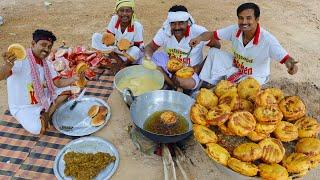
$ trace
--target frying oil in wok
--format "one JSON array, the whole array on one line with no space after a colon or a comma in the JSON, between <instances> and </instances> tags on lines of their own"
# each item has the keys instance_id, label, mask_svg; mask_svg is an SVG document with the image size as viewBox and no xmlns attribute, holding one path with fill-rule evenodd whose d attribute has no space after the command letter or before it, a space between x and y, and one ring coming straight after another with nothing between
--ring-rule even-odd
<instances>
[{"instance_id":1,"label":"frying oil in wok","mask_svg":"<svg viewBox=\"0 0 320 180\"><path fill-rule=\"evenodd\" d=\"M162 111L158 111L149 116L145 122L143 128L148 131L152 132L156 134L167 135L173 135L186 133L188 130L188 123L186 119L180 114L179 113L175 113L177 117L177 119L175 123L173 124L166 124L162 122L160 117L162 113L166 112L166 110Z\"/></svg>"}]
</instances>

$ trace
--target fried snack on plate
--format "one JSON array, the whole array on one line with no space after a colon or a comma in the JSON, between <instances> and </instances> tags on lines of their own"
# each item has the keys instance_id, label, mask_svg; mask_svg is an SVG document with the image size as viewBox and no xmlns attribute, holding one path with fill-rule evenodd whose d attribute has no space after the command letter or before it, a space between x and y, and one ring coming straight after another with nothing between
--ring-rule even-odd
<instances>
[{"instance_id":1,"label":"fried snack on plate","mask_svg":"<svg viewBox=\"0 0 320 180\"><path fill-rule=\"evenodd\" d=\"M239 110L240 106L240 99L239 95L235 92L228 92L224 94L219 98L219 104L224 104L228 105L231 109L233 111Z\"/></svg>"},{"instance_id":2,"label":"fried snack on plate","mask_svg":"<svg viewBox=\"0 0 320 180\"><path fill-rule=\"evenodd\" d=\"M191 67L184 67L182 68L175 73L175 75L179 78L183 78L185 79L192 78L192 77L194 73L194 69Z\"/></svg>"},{"instance_id":3,"label":"fried snack on plate","mask_svg":"<svg viewBox=\"0 0 320 180\"><path fill-rule=\"evenodd\" d=\"M291 123L285 121L281 121L276 127L276 128L273 133L274 133L275 137L280 140L284 142L289 142L294 140L298 138L298 128Z\"/></svg>"},{"instance_id":4,"label":"fried snack on plate","mask_svg":"<svg viewBox=\"0 0 320 180\"><path fill-rule=\"evenodd\" d=\"M99 110L99 105L95 105L91 106L88 112L87 111L88 116L92 118L96 116L98 114Z\"/></svg>"},{"instance_id":5,"label":"fried snack on plate","mask_svg":"<svg viewBox=\"0 0 320 180\"><path fill-rule=\"evenodd\" d=\"M261 92L256 96L255 101L256 106L263 106L276 105L276 107L278 103L276 99L273 94L272 94L267 91L263 91Z\"/></svg>"},{"instance_id":6,"label":"fried snack on plate","mask_svg":"<svg viewBox=\"0 0 320 180\"><path fill-rule=\"evenodd\" d=\"M91 121L91 125L94 126L99 126L103 124L105 122L105 118L108 113L108 109L107 108L103 106L93 105L89 110L87 114L92 118Z\"/></svg>"},{"instance_id":7,"label":"fried snack on plate","mask_svg":"<svg viewBox=\"0 0 320 180\"><path fill-rule=\"evenodd\" d=\"M302 138L304 139L300 139L296 145L295 150L296 152L305 154L309 156L313 156L318 155L320 154L320 140L316 138Z\"/></svg>"},{"instance_id":8,"label":"fried snack on plate","mask_svg":"<svg viewBox=\"0 0 320 180\"><path fill-rule=\"evenodd\" d=\"M221 164L225 166L227 166L228 160L231 157L228 151L224 148L217 144L213 143L209 143L207 144L206 145L206 152L210 158Z\"/></svg>"},{"instance_id":9,"label":"fried snack on plate","mask_svg":"<svg viewBox=\"0 0 320 180\"><path fill-rule=\"evenodd\" d=\"M296 143L295 151L298 153L302 153L308 156L308 157L311 162L311 168L315 168L319 165L320 161L320 140L316 138L304 138L300 140L299 140L297 144Z\"/></svg>"},{"instance_id":10,"label":"fried snack on plate","mask_svg":"<svg viewBox=\"0 0 320 180\"><path fill-rule=\"evenodd\" d=\"M253 131L252 131L246 136L252 141L257 142L262 140L270 136L270 134L266 133L260 133L255 130Z\"/></svg>"},{"instance_id":11,"label":"fried snack on plate","mask_svg":"<svg viewBox=\"0 0 320 180\"><path fill-rule=\"evenodd\" d=\"M234 136L237 135L233 132L232 131L230 128L228 128L226 124L227 122L226 123L219 126L218 127L221 133L228 136Z\"/></svg>"},{"instance_id":12,"label":"fried snack on plate","mask_svg":"<svg viewBox=\"0 0 320 180\"><path fill-rule=\"evenodd\" d=\"M98 113L95 117L91 119L91 125L94 126L98 126L102 125L105 121L105 115Z\"/></svg>"},{"instance_id":13,"label":"fried snack on plate","mask_svg":"<svg viewBox=\"0 0 320 180\"><path fill-rule=\"evenodd\" d=\"M280 140L273 138L266 138L258 143L259 145L262 149L262 156L261 158L263 162L268 163L279 163L283 158L285 154L285 149L282 144Z\"/></svg>"},{"instance_id":14,"label":"fried snack on plate","mask_svg":"<svg viewBox=\"0 0 320 180\"><path fill-rule=\"evenodd\" d=\"M320 131L320 125L317 120L311 117L306 116L299 119L295 122L295 125L298 129L299 138L313 137L317 137Z\"/></svg>"},{"instance_id":15,"label":"fried snack on plate","mask_svg":"<svg viewBox=\"0 0 320 180\"><path fill-rule=\"evenodd\" d=\"M233 151L233 153L234 157L240 160L245 162L249 162L254 161L261 158L262 154L262 149L258 144L254 143L245 143L236 147Z\"/></svg>"},{"instance_id":16,"label":"fried snack on plate","mask_svg":"<svg viewBox=\"0 0 320 180\"><path fill-rule=\"evenodd\" d=\"M170 58L166 65L169 72L174 73L183 68L184 65L183 62L178 59L174 58Z\"/></svg>"},{"instance_id":17,"label":"fried snack on plate","mask_svg":"<svg viewBox=\"0 0 320 180\"><path fill-rule=\"evenodd\" d=\"M193 133L195 138L198 142L202 144L215 143L218 141L218 137L216 136L215 132L204 126L203 125L193 124Z\"/></svg>"},{"instance_id":18,"label":"fried snack on plate","mask_svg":"<svg viewBox=\"0 0 320 180\"><path fill-rule=\"evenodd\" d=\"M205 107L201 105L196 103L197 104L192 105L190 113L190 116L193 123L203 125L207 125L206 119L206 115L208 112L208 111Z\"/></svg>"},{"instance_id":19,"label":"fried snack on plate","mask_svg":"<svg viewBox=\"0 0 320 180\"><path fill-rule=\"evenodd\" d=\"M235 158L229 158L228 162L228 166L233 170L237 172L246 176L253 176L257 175L258 171L258 167L257 166L253 164L248 162L244 162L239 160Z\"/></svg>"},{"instance_id":20,"label":"fried snack on plate","mask_svg":"<svg viewBox=\"0 0 320 180\"><path fill-rule=\"evenodd\" d=\"M104 32L102 39L102 43L106 45L107 46L114 45L115 41L115 36L111 33L106 32L105 34Z\"/></svg>"},{"instance_id":21,"label":"fried snack on plate","mask_svg":"<svg viewBox=\"0 0 320 180\"><path fill-rule=\"evenodd\" d=\"M237 93L237 89L235 85L229 81L227 80L221 80L215 87L214 91L217 96L220 97L224 94L228 92L233 92Z\"/></svg>"},{"instance_id":22,"label":"fried snack on plate","mask_svg":"<svg viewBox=\"0 0 320 180\"><path fill-rule=\"evenodd\" d=\"M207 123L210 125L217 125L219 126L225 123L228 119L231 113L231 109L228 105L222 104L217 106L216 106L210 110L209 111L206 116Z\"/></svg>"},{"instance_id":23,"label":"fried snack on plate","mask_svg":"<svg viewBox=\"0 0 320 180\"><path fill-rule=\"evenodd\" d=\"M251 77L246 78L248 79L243 80L239 83L237 87L239 95L241 98L246 99L252 101L256 100L255 99L255 98L260 91L260 85L258 81Z\"/></svg>"},{"instance_id":24,"label":"fried snack on plate","mask_svg":"<svg viewBox=\"0 0 320 180\"><path fill-rule=\"evenodd\" d=\"M311 163L311 168L315 168L319 165L320 161L320 154L316 155L313 155L315 156L309 155L308 157Z\"/></svg>"},{"instance_id":25,"label":"fried snack on plate","mask_svg":"<svg viewBox=\"0 0 320 180\"><path fill-rule=\"evenodd\" d=\"M20 44L16 43L15 44L11 44L8 48L8 52L10 52L14 54L16 56L17 60L22 60L26 58L26 52L25 48Z\"/></svg>"},{"instance_id":26,"label":"fried snack on plate","mask_svg":"<svg viewBox=\"0 0 320 180\"><path fill-rule=\"evenodd\" d=\"M254 130L256 125L256 121L254 117L250 112L244 111L236 111L238 112L234 112L230 117L228 123L228 128L230 128L232 132L239 136L245 136L249 134L250 132Z\"/></svg>"},{"instance_id":27,"label":"fried snack on plate","mask_svg":"<svg viewBox=\"0 0 320 180\"><path fill-rule=\"evenodd\" d=\"M284 94L280 89L276 88L268 88L263 91L271 94L276 98L277 102L277 103L281 103L279 102L284 98Z\"/></svg>"},{"instance_id":28,"label":"fried snack on plate","mask_svg":"<svg viewBox=\"0 0 320 180\"><path fill-rule=\"evenodd\" d=\"M130 41L126 39L121 39L117 44L119 50L121 51L125 51L129 49L131 45Z\"/></svg>"},{"instance_id":29,"label":"fried snack on plate","mask_svg":"<svg viewBox=\"0 0 320 180\"><path fill-rule=\"evenodd\" d=\"M282 166L278 164L266 164L262 163L258 165L259 169L259 173L262 178L262 179L267 180L287 180L289 179L287 169Z\"/></svg>"},{"instance_id":30,"label":"fried snack on plate","mask_svg":"<svg viewBox=\"0 0 320 180\"><path fill-rule=\"evenodd\" d=\"M306 174L311 167L311 163L307 155L306 155L302 153L291 153L291 154L283 159L282 163L285 168L286 168L289 173L295 173L301 175L301 176Z\"/></svg>"},{"instance_id":31,"label":"fried snack on plate","mask_svg":"<svg viewBox=\"0 0 320 180\"><path fill-rule=\"evenodd\" d=\"M106 116L108 113L108 109L104 106L99 106L99 110L98 114L100 114L104 116Z\"/></svg>"},{"instance_id":32,"label":"fried snack on plate","mask_svg":"<svg viewBox=\"0 0 320 180\"><path fill-rule=\"evenodd\" d=\"M218 99L216 95L210 90L205 88L201 88L199 92L196 97L196 101L197 103L202 105L203 106L208 109L211 109L215 107L218 103Z\"/></svg>"},{"instance_id":33,"label":"fried snack on plate","mask_svg":"<svg viewBox=\"0 0 320 180\"><path fill-rule=\"evenodd\" d=\"M306 112L306 108L300 97L296 96L288 96L281 100L280 104L279 102L279 107L283 114L285 119L288 121L294 121L304 116Z\"/></svg>"},{"instance_id":34,"label":"fried snack on plate","mask_svg":"<svg viewBox=\"0 0 320 180\"><path fill-rule=\"evenodd\" d=\"M259 106L261 107L257 107L254 111L254 115L259 123L269 125L273 125L278 123L282 120L283 116L282 112L280 110L277 106Z\"/></svg>"},{"instance_id":35,"label":"fried snack on plate","mask_svg":"<svg viewBox=\"0 0 320 180\"><path fill-rule=\"evenodd\" d=\"M253 105L249 100L243 99L240 98L239 109L240 110L247 111L251 113L253 113L254 109L254 106Z\"/></svg>"},{"instance_id":36,"label":"fried snack on plate","mask_svg":"<svg viewBox=\"0 0 320 180\"><path fill-rule=\"evenodd\" d=\"M269 134L271 133L276 129L277 125L277 124L272 125L262 124L258 122L257 124L256 122L256 126L254 131L256 131L258 133Z\"/></svg>"}]
</instances>

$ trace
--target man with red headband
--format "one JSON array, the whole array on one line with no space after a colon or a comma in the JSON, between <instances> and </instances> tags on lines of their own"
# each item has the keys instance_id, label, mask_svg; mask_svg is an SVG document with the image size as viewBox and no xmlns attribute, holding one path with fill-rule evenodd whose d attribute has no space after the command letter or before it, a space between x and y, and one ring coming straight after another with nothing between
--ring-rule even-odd
<instances>
[{"instance_id":1,"label":"man with red headband","mask_svg":"<svg viewBox=\"0 0 320 180\"><path fill-rule=\"evenodd\" d=\"M59 77L52 64L47 58L50 52L56 38L52 32L45 30L36 30L33 34L33 40L31 44L31 48L27 49L27 55L25 59L17 61L14 53L8 52L3 53L3 58L5 63L2 68L7 70L0 72L0 80L7 79L7 85L9 109L11 113L27 131L33 134L42 134L49 126L49 119L59 104L68 98L71 93L69 90L71 85L80 78L76 75L69 79L63 79Z\"/></svg>"},{"instance_id":2,"label":"man with red headband","mask_svg":"<svg viewBox=\"0 0 320 180\"><path fill-rule=\"evenodd\" d=\"M254 77L260 84L264 84L268 82L270 73L270 61L271 59L283 64L287 67L288 73L292 75L296 73L298 69L297 65L297 61L294 60L280 44L276 38L272 34L260 27L259 21L260 11L258 5L251 3L244 3L238 7L237 11L238 21L238 25L233 25L211 32L206 32L190 41L190 46L195 46L200 42L212 39L219 40L221 39L231 41L233 54L217 49L213 48L208 52L208 57L200 74L200 78L204 81L212 85L214 85L220 80L226 77L229 81L236 82L250 76Z\"/></svg>"},{"instance_id":3,"label":"man with red headband","mask_svg":"<svg viewBox=\"0 0 320 180\"><path fill-rule=\"evenodd\" d=\"M202 42L199 43L191 49L189 45L190 40L196 37L202 33L207 31L207 29L199 25L197 25L185 6L179 5L175 5L170 8L168 14L167 19L164 23L162 28L158 31L152 41L146 46L145 51L145 57L153 61L158 67L158 68L163 74L165 78L166 85L170 88L181 90L193 90L198 86L199 80L198 74L202 68L203 58L203 54L202 52L205 45L211 46L210 41ZM194 68L195 72L191 78L179 78L169 72L167 68L167 63L171 57L179 60L185 64L186 66L190 66ZM214 47L220 48L219 42L215 42ZM163 47L165 52L161 51L156 51L161 47Z\"/></svg>"}]
</instances>

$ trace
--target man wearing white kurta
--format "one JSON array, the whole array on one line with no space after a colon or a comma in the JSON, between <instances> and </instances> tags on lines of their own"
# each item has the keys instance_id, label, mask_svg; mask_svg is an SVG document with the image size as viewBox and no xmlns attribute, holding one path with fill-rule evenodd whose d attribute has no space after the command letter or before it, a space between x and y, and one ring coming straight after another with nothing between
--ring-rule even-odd
<instances>
[{"instance_id":1,"label":"man wearing white kurta","mask_svg":"<svg viewBox=\"0 0 320 180\"><path fill-rule=\"evenodd\" d=\"M198 74L201 68L203 60L203 55L202 51L204 46L209 44L210 41L205 42L201 42L192 48L189 45L190 40L196 37L202 33L207 31L207 29L201 26L197 25L192 17L188 12L185 6L177 5L170 8L167 19L164 23L162 28L159 29L152 42L147 45L145 49L145 55L147 59L151 59L159 68L163 73L165 77L166 84L172 88L176 89L180 88L188 90L191 90L198 86L199 80ZM189 79L185 79L174 77L167 69L167 63L171 57L173 57L181 61L188 66L194 67L196 73ZM162 46L165 52L161 51L156 51Z\"/></svg>"},{"instance_id":2,"label":"man wearing white kurta","mask_svg":"<svg viewBox=\"0 0 320 180\"><path fill-rule=\"evenodd\" d=\"M129 62L127 57L123 56L119 57L128 64L134 63L135 64L140 64L143 56L143 52L142 51L144 47L143 36L143 27L141 23L136 19L134 11L135 7L134 0L117 0L116 5L116 15L113 15L108 25L106 30L108 33L112 33L115 37L116 41L118 41L122 39L126 39L130 41L132 45L126 52L127 54L131 56L134 62ZM99 50L108 50L108 47L102 43L102 39L103 35L99 33L94 33L92 37L92 47ZM116 50L114 51L116 52L122 53Z\"/></svg>"},{"instance_id":3,"label":"man wearing white kurta","mask_svg":"<svg viewBox=\"0 0 320 180\"><path fill-rule=\"evenodd\" d=\"M70 85L79 79L78 75L68 79L62 79L53 68L52 63L48 60L45 59L50 53L53 43L56 39L52 32L44 30L36 30L33 34L32 48L27 49L27 58L17 61L14 53L8 52L4 52L3 57L8 71L3 72L0 74L1 80L7 78L8 101L9 109L11 113L27 131L33 134L37 134L44 133L49 124L49 119L54 111L60 103L67 99L68 95L70 95Z\"/></svg>"},{"instance_id":4,"label":"man wearing white kurta","mask_svg":"<svg viewBox=\"0 0 320 180\"><path fill-rule=\"evenodd\" d=\"M249 76L251 76L258 80L260 84L264 84L268 82L270 73L270 59L274 60L282 64L285 64L288 69L288 73L295 74L297 71L296 61L291 58L287 52L273 35L260 27L259 21L260 11L258 6L253 3L246 3L239 6L237 10L238 21L238 25L232 25L222 29L212 32L207 32L192 40L189 45L194 46L200 42L210 40L208 39L225 40L231 41L232 45L232 53L227 52L213 48L209 51L208 56L200 75L200 79L214 86L221 79L226 78L230 81L235 82L239 81Z\"/></svg>"}]
</instances>

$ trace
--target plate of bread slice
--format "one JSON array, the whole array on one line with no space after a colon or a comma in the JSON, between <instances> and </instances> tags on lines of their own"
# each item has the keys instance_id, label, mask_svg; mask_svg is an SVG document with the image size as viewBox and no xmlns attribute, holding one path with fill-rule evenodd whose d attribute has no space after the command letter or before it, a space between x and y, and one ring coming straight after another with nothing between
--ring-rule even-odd
<instances>
[{"instance_id":1,"label":"plate of bread slice","mask_svg":"<svg viewBox=\"0 0 320 180\"><path fill-rule=\"evenodd\" d=\"M67 135L74 136L83 136L91 134L101 129L108 122L111 117L111 109L107 102L101 99L95 97L89 96L84 96L77 104L77 106L72 110L70 110L70 106L74 103L75 99L69 101L62 105L57 109L53 115L52 121L55 128L62 133Z\"/></svg>"}]
</instances>

